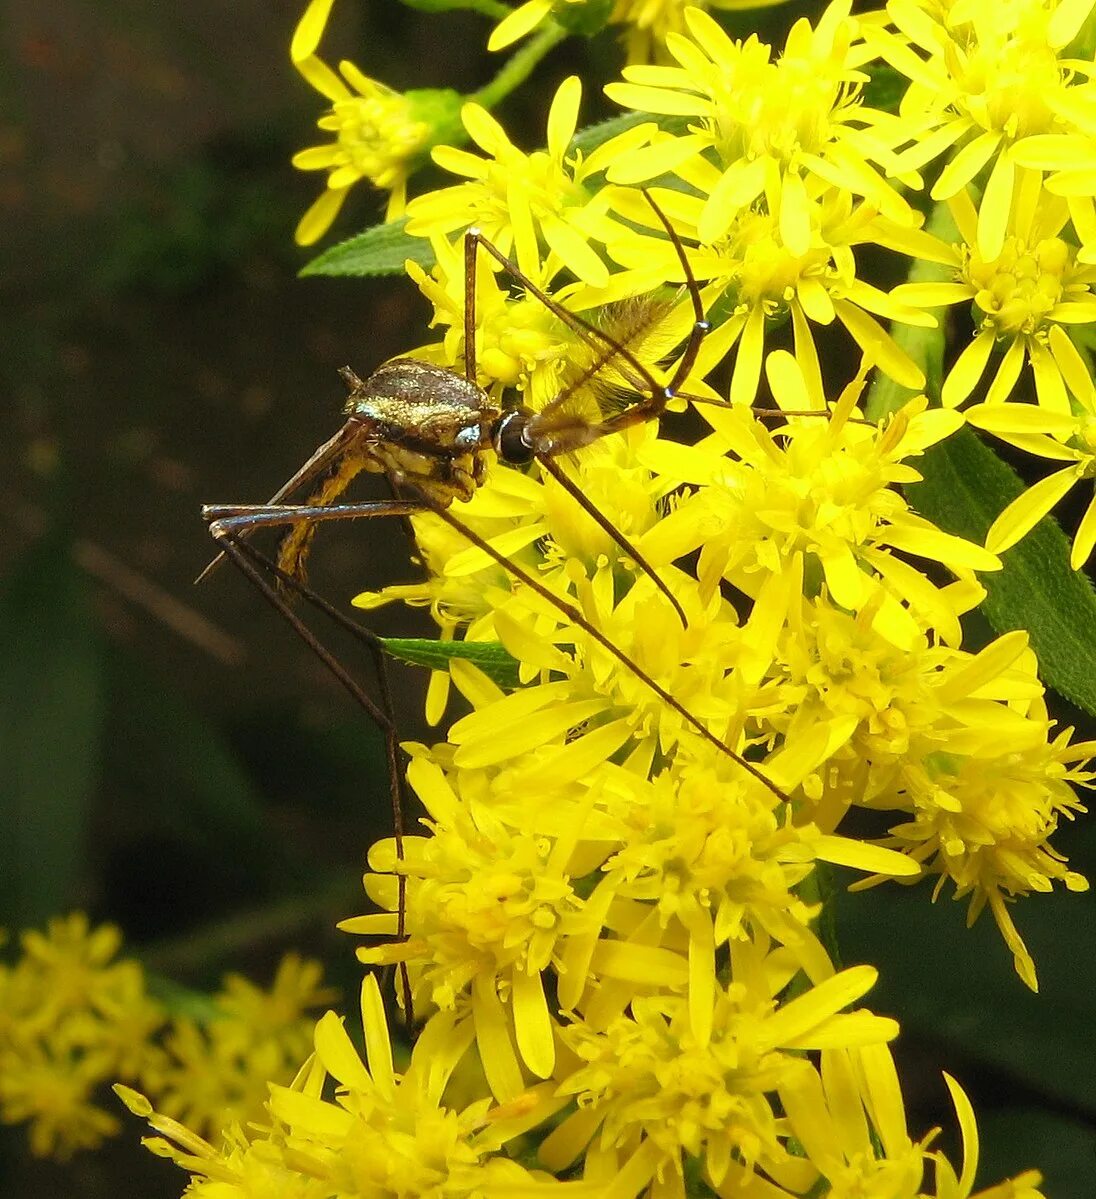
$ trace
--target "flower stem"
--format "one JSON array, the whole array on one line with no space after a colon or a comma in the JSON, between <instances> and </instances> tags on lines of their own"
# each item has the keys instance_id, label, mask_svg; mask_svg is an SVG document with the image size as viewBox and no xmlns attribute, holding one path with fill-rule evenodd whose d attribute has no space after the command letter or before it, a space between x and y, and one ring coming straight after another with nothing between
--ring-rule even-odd
<instances>
[{"instance_id":1,"label":"flower stem","mask_svg":"<svg viewBox=\"0 0 1096 1199\"><path fill-rule=\"evenodd\" d=\"M470 96L470 100L490 109L525 81L542 58L567 36L565 31L553 22L549 22L539 33L513 54L493 79L478 92Z\"/></svg>"}]
</instances>

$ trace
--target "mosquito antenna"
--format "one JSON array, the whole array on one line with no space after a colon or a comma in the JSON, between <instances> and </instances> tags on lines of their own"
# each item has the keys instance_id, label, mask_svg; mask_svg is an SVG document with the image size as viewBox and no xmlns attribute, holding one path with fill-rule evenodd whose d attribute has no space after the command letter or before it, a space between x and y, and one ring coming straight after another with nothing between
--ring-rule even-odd
<instances>
[{"instance_id":1,"label":"mosquito antenna","mask_svg":"<svg viewBox=\"0 0 1096 1199\"><path fill-rule=\"evenodd\" d=\"M538 453L537 460L541 466L611 538L622 550L630 556L666 597L680 619L683 628L687 627L687 617L680 603L644 556L571 479L563 471L551 456Z\"/></svg>"},{"instance_id":2,"label":"mosquito antenna","mask_svg":"<svg viewBox=\"0 0 1096 1199\"><path fill-rule=\"evenodd\" d=\"M397 733L383 649L377 636L350 619L299 580L283 570L237 534L216 535L223 552L256 588L373 721L384 736L397 859L404 860L403 787L399 768ZM374 661L383 705L379 707L269 583L262 570L267 571L367 647ZM397 876L397 939L406 939L406 876L400 872ZM404 1007L409 1025L414 1022L413 1003L406 963L401 963L398 970Z\"/></svg>"}]
</instances>

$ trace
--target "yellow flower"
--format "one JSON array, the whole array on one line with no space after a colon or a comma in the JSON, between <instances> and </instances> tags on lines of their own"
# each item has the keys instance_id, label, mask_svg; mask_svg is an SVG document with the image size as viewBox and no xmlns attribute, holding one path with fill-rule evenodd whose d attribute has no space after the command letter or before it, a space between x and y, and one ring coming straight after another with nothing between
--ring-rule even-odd
<instances>
[{"instance_id":1,"label":"yellow flower","mask_svg":"<svg viewBox=\"0 0 1096 1199\"><path fill-rule=\"evenodd\" d=\"M582 89L579 79L572 75L559 86L547 117L547 149L527 155L513 145L500 124L480 105L468 102L460 113L469 136L488 157L484 158L449 146L436 146L431 155L439 166L470 181L422 195L408 205L408 232L416 236L448 235L474 226L507 256L513 251L520 269L536 278L541 264L541 242L578 278L598 288L608 282L608 269L589 242L605 242L620 234L622 227L607 215L608 195L592 187L592 180L607 168L621 148L644 140L648 131L639 126L603 143L586 158L569 148L577 126Z\"/></svg>"},{"instance_id":2,"label":"yellow flower","mask_svg":"<svg viewBox=\"0 0 1096 1199\"><path fill-rule=\"evenodd\" d=\"M771 660L775 640L792 605L824 583L837 605L856 613L884 592L874 612L874 628L901 648L909 647L923 631L910 609L910 569L893 551L938 561L960 576L1001 567L998 559L972 543L944 533L912 511L894 486L921 478L905 461L951 433L961 421L957 414L940 409L927 410L924 398L911 402L882 429L857 421L858 380L836 402L830 420L788 416L786 424L771 431L747 409L700 408L715 433L691 449L659 441L643 454L644 463L667 477L701 488L666 517L643 542L656 562L700 549L698 576L707 592L724 577L755 602L747 631L759 679ZM790 355L779 350L768 358L770 385L778 403L792 411L825 409L820 380L810 385ZM925 578L915 591L919 619L941 609L941 599L925 599L939 589Z\"/></svg>"},{"instance_id":3,"label":"yellow flower","mask_svg":"<svg viewBox=\"0 0 1096 1199\"><path fill-rule=\"evenodd\" d=\"M805 1194L818 1174L811 1164L788 1151L788 1126L779 1118L775 1097L791 1076L814 1069L803 1056L811 1048L883 1043L898 1034L895 1022L861 1010L842 1015L842 1009L862 997L875 981L876 971L864 965L828 977L789 1001L777 998L786 977L775 961L766 963L764 950L748 945L731 947L731 984L715 986L700 1005L690 996L670 995L633 999L628 1012L596 1027L579 1020L564 1031L564 1039L584 1063L559 1088L578 1097L579 1107L541 1144L540 1159L560 1171L585 1151L586 1170L606 1179L606 1197L627 1199L645 1192L651 1178L681 1177L684 1156L698 1157L712 1186L751 1193L753 1178L773 1180L757 1193L784 1195L771 1183ZM677 1188L654 1193L681 1193Z\"/></svg>"},{"instance_id":4,"label":"yellow flower","mask_svg":"<svg viewBox=\"0 0 1096 1199\"><path fill-rule=\"evenodd\" d=\"M827 1193L836 1196L876 1196L900 1199L970 1199L978 1165L978 1132L971 1103L955 1079L944 1075L956 1112L962 1140L963 1160L958 1173L943 1152L929 1149L938 1129L916 1142L911 1141L907 1132L904 1106L895 1065L888 1046L881 1044L850 1049L823 1049L820 1070L789 1073L779 1095L802 1150L824 1179ZM977 1199L1042 1199L1039 1174L1032 1172L978 1193ZM924 1162L932 1162L934 1178L931 1190L924 1189Z\"/></svg>"},{"instance_id":5,"label":"yellow flower","mask_svg":"<svg viewBox=\"0 0 1096 1199\"><path fill-rule=\"evenodd\" d=\"M662 60L666 58L665 41L671 33L684 33L684 10L691 6L687 0L615 0L608 23L625 27L623 37L629 64L645 63L653 59ZM566 28L580 27L586 33L588 25L604 21L601 6L589 0L527 0L501 20L492 32L487 44L488 51L497 51L508 47L553 18ZM713 8L733 11L767 4L776 5L783 0L728 0L704 0L694 6L703 10Z\"/></svg>"},{"instance_id":6,"label":"yellow flower","mask_svg":"<svg viewBox=\"0 0 1096 1199\"><path fill-rule=\"evenodd\" d=\"M1088 484L1096 475L1096 412L1085 407L1076 413L1050 411L1021 403L987 404L974 406L967 414L970 423L1025 451L1053 461L1064 461L1071 464L1041 479L1005 507L987 532L986 546L996 553L1003 552L1018 542L1079 483ZM1084 567L1096 545L1096 499L1095 495L1088 503L1075 534L1070 562L1074 570Z\"/></svg>"},{"instance_id":7,"label":"yellow flower","mask_svg":"<svg viewBox=\"0 0 1096 1199\"><path fill-rule=\"evenodd\" d=\"M899 791L901 803L913 813L913 820L893 827L889 844L906 852L929 872L954 882L956 899L970 895L969 923L988 905L1012 954L1017 972L1030 989L1037 989L1035 966L1009 914L1008 904L1032 891L1049 892L1056 881L1075 893L1089 889L1087 879L1068 868L1063 857L1048 844L1061 819L1086 810L1069 784L1088 785L1094 776L1085 763L1094 748L1089 744L1069 745L1070 729L1049 740L1050 727L1040 700L1032 703L1030 712L985 712L956 738L953 745L902 764Z\"/></svg>"},{"instance_id":8,"label":"yellow flower","mask_svg":"<svg viewBox=\"0 0 1096 1199\"><path fill-rule=\"evenodd\" d=\"M445 1011L468 1008L479 1039L497 1041L507 1062L506 1077L521 1077L502 1026L512 1021L517 1048L526 1067L542 1079L551 1075L555 1062L554 1023L541 976L558 954L560 943L582 926L582 902L573 890L568 872L573 841L551 839L505 826L485 809L459 797L439 768L421 756L412 760L407 776L429 812L430 837L403 837L403 858L397 857L394 841L375 843L369 857L371 868L389 873L365 876L371 897L392 912L398 901L393 869L407 877L405 926L408 940L358 952L365 963L407 962L417 1011L437 1007ZM391 935L396 931L394 915L354 917L340 925L346 932ZM550 714L554 722L578 715L572 706ZM508 1086L499 1098L513 1098Z\"/></svg>"},{"instance_id":9,"label":"yellow flower","mask_svg":"<svg viewBox=\"0 0 1096 1199\"><path fill-rule=\"evenodd\" d=\"M673 34L684 34L686 29L685 16L687 9L694 7L703 11L713 9L734 12L747 8L776 6L785 0L762 0L755 4L753 0L702 0L698 3L687 0L615 0L610 19L611 24L623 27L623 38L629 66L653 61L664 62L668 60L666 41Z\"/></svg>"},{"instance_id":10,"label":"yellow flower","mask_svg":"<svg viewBox=\"0 0 1096 1199\"><path fill-rule=\"evenodd\" d=\"M295 31L291 47L291 60L300 74L332 104L318 122L319 129L334 136L333 142L299 151L293 158L293 165L303 170L327 171L326 189L300 220L295 234L298 244L309 245L321 238L335 219L351 187L363 178L389 194L386 217L390 220L401 215L405 205L407 180L435 138L444 113L438 109L445 93L428 92L401 94L363 74L352 62L342 61L336 74L315 52L335 0L311 0Z\"/></svg>"},{"instance_id":11,"label":"yellow flower","mask_svg":"<svg viewBox=\"0 0 1096 1199\"><path fill-rule=\"evenodd\" d=\"M853 248L880 236L876 210L865 203L855 204L850 192L808 182L804 191L810 243L798 252L789 248L777 214L786 181L774 180L765 204L741 209L718 240L687 251L690 268L704 286L704 303L710 314L719 314L701 347L685 392L708 375L737 347L729 394L731 404L753 404L759 387L766 350L766 337L776 325L791 321L796 358L804 375L815 380L820 372L811 326L841 324L871 363L906 387L916 391L925 385L922 372L875 317L931 328L936 319L859 278ZM657 263L663 278L684 283L682 263L670 242L633 232L609 246L610 255L623 265L649 273ZM675 229L683 239L697 239L707 200L656 188L656 201L673 213ZM650 225L651 209L633 193L615 192L613 208L633 222Z\"/></svg>"},{"instance_id":12,"label":"yellow flower","mask_svg":"<svg viewBox=\"0 0 1096 1199\"><path fill-rule=\"evenodd\" d=\"M780 1097L797 1141L828 1186L825 1191L835 1196L890 1196L920 1199L926 1147L933 1134L919 1144L909 1140L904 1106L893 1061L887 1044L846 1048L823 1048L819 1070L789 1072L780 1089Z\"/></svg>"},{"instance_id":13,"label":"yellow flower","mask_svg":"<svg viewBox=\"0 0 1096 1199\"><path fill-rule=\"evenodd\" d=\"M420 1032L406 1070L396 1074L382 998L375 978L367 976L362 985L361 1012L366 1058L363 1062L337 1014L329 1011L314 1027L315 1056L302 1068L292 1086L271 1087L269 1124L247 1130L227 1123L218 1149L154 1108L145 1097L122 1086L115 1089L133 1113L147 1120L161 1136L146 1142L153 1152L176 1161L193 1176L186 1194L205 1199L322 1199L335 1193L348 1196L436 1196L448 1199L531 1199L545 1192L564 1199L593 1199L600 1192L582 1183L563 1184L534 1175L498 1151L505 1143L553 1115L566 1102L552 1097L550 1086L524 1090L504 1109L483 1098L458 1111L441 1104L448 1084L473 1043L473 1028L446 1013L437 1014ZM329 1080L334 1083L334 1099L323 1098Z\"/></svg>"},{"instance_id":14,"label":"yellow flower","mask_svg":"<svg viewBox=\"0 0 1096 1199\"><path fill-rule=\"evenodd\" d=\"M808 181L845 189L865 198L892 219L908 223L911 210L871 164L889 162L888 117L861 104L859 92L867 77L859 68L866 55L855 45L859 28L842 0L828 6L814 31L803 18L790 31L782 57L770 63L770 49L754 37L735 43L710 16L698 8L686 8L685 20L692 37L670 35L666 46L680 67L626 67L625 82L607 85L606 94L621 105L650 112L696 119L683 136L656 138L650 145L618 153L607 177L614 183L637 183L674 171L705 197L696 232L709 245L727 236L737 215L767 193L780 196L778 207L770 200L769 211L779 223L782 242L794 256L808 253L812 240Z\"/></svg>"},{"instance_id":15,"label":"yellow flower","mask_svg":"<svg viewBox=\"0 0 1096 1199\"><path fill-rule=\"evenodd\" d=\"M974 305L975 336L958 357L943 384L941 399L946 406L960 406L981 382L996 348L1004 351L985 398L993 406L1011 396L1025 363L1030 363L1038 402L1052 413L1070 413L1070 394L1091 410L1096 410L1096 392L1085 357L1075 344L1070 330L1096 322L1096 267L1082 264L1064 229L1071 213L1065 201L1043 189L1039 171L1017 170L1015 195L1004 201L1007 218L997 254L986 258L978 246L979 213L965 188L947 201L958 230L958 241L952 245L926 234L904 235L911 251L953 269L953 281L901 285L893 293L894 299L929 308L961 302Z\"/></svg>"},{"instance_id":16,"label":"yellow flower","mask_svg":"<svg viewBox=\"0 0 1096 1199\"><path fill-rule=\"evenodd\" d=\"M331 1000L334 992L321 986L322 966L289 953L281 960L271 987L267 991L239 975L227 975L221 992L213 997L214 1015L202 1026L187 1018L175 1019L164 1040L164 1048L142 1072L142 1083L168 1115L182 1119L195 1131L214 1133L231 1124L261 1118L270 1082L288 1082L308 1052L314 1020L306 1016L307 1009Z\"/></svg>"},{"instance_id":17,"label":"yellow flower","mask_svg":"<svg viewBox=\"0 0 1096 1199\"><path fill-rule=\"evenodd\" d=\"M8 1123L27 1122L32 1153L66 1159L78 1150L94 1148L118 1130L117 1120L96 1104L101 1084L120 1076L135 1078L156 1056L151 1041L163 1018L163 1011L146 994L142 968L133 960L115 959L121 943L120 930L109 924L92 929L84 912L51 920L45 933L29 929L21 938L23 954L10 968L0 966L0 1119Z\"/></svg>"},{"instance_id":18,"label":"yellow flower","mask_svg":"<svg viewBox=\"0 0 1096 1199\"><path fill-rule=\"evenodd\" d=\"M1049 193L1067 199L1069 214L1082 245L1077 255L1078 261L1088 264L1096 260L1096 184L1093 179L1096 168L1096 126L1086 107L1071 110L1070 115L1077 127L1073 133L1034 135L1015 142L1010 155L1017 165L1049 173L1045 186Z\"/></svg>"},{"instance_id":19,"label":"yellow flower","mask_svg":"<svg viewBox=\"0 0 1096 1199\"><path fill-rule=\"evenodd\" d=\"M993 260L1001 253L1014 184L1015 162L1008 148L1028 137L1071 131L1071 115L1091 104L1093 83L1083 71L1078 84L1065 50L1091 13L1092 0L1021 0L1016 4L975 6L950 0L915 0L887 5L898 31L865 24L864 37L873 50L912 81L899 107L900 124L914 144L900 153L890 169L892 174L919 170L942 154L958 148L930 191L934 200L948 199L962 190L992 163L972 242L983 259Z\"/></svg>"}]
</instances>

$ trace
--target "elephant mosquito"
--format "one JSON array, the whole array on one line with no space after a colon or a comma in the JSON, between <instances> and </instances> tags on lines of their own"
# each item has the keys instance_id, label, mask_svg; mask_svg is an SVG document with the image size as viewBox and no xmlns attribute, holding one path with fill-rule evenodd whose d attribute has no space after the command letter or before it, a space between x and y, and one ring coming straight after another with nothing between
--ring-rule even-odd
<instances>
[{"instance_id":1,"label":"elephant mosquito","mask_svg":"<svg viewBox=\"0 0 1096 1199\"><path fill-rule=\"evenodd\" d=\"M685 612L655 570L557 465L555 458L634 425L659 418L691 370L709 327L697 283L678 235L651 195L644 193L679 258L694 319L670 382L663 386L624 342L553 300L510 259L474 228L465 233L464 373L416 359L398 357L384 362L364 381L348 367L340 371L349 388L345 424L308 459L265 505L211 504L201 511L220 552L198 578L203 579L228 556L373 720L385 737L397 857L403 858L404 823L397 736L380 639L307 588L302 581L303 564L319 522L433 513L597 642L699 734L785 802L789 797L763 772L720 739L569 602L496 549L450 510L453 499L469 500L485 477L489 450L514 467L536 461L657 585L684 624ZM539 301L593 351L593 363L539 411L496 403L477 382L475 301L477 254L487 253L519 288ZM375 664L381 701L372 699L294 611L282 592L298 594L366 646ZM592 422L569 410L567 400L610 364L636 393L637 402ZM352 479L363 470L387 475L396 499L335 503ZM260 554L245 540L255 529L289 525L275 564ZM327 477L305 504L289 504L285 499L323 474ZM405 878L399 875L398 937L404 936ZM409 988L404 974L402 987L405 1012L411 1015Z\"/></svg>"}]
</instances>

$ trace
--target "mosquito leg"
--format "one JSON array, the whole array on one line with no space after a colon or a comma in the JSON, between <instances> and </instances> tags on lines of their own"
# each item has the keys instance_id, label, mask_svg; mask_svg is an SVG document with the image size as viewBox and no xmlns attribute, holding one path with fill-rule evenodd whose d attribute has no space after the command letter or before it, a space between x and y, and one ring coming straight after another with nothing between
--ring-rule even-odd
<instances>
[{"instance_id":1,"label":"mosquito leg","mask_svg":"<svg viewBox=\"0 0 1096 1199\"><path fill-rule=\"evenodd\" d=\"M371 718L384 737L397 858L404 859L403 787L398 752L398 736L386 664L382 647L376 635L351 620L327 601L242 540L241 534L232 528L234 517L222 517L212 534L224 553L255 587ZM275 577L367 647L373 660L381 701L379 707L269 583L264 571ZM406 875L397 875L398 903L396 936L402 940L406 935ZM399 972L403 1004L409 1026L414 1022L413 1004L406 965L401 965ZM244 528L255 528L255 522L243 517L247 523Z\"/></svg>"},{"instance_id":2,"label":"mosquito leg","mask_svg":"<svg viewBox=\"0 0 1096 1199\"><path fill-rule=\"evenodd\" d=\"M710 330L710 324L705 317L699 287L680 238L665 214L647 189L643 189L644 195L667 234L677 254L685 275L686 286L693 308L695 320L685 350L668 387L670 393L676 393L676 389L688 376L694 364L704 338Z\"/></svg>"},{"instance_id":3,"label":"mosquito leg","mask_svg":"<svg viewBox=\"0 0 1096 1199\"><path fill-rule=\"evenodd\" d=\"M475 344L476 320L476 274L477 268L476 251L479 240L479 234L470 230L466 235L464 241L465 262L464 333L464 354L465 378L469 383L476 384L477 368Z\"/></svg>"},{"instance_id":4,"label":"mosquito leg","mask_svg":"<svg viewBox=\"0 0 1096 1199\"><path fill-rule=\"evenodd\" d=\"M665 596L679 617L683 628L687 627L687 618L681 604L642 554L561 469L549 455L539 454L537 459L541 466L579 505L625 553L629 555Z\"/></svg>"},{"instance_id":5,"label":"mosquito leg","mask_svg":"<svg viewBox=\"0 0 1096 1199\"><path fill-rule=\"evenodd\" d=\"M790 802L790 797L755 765L732 749L709 729L678 700L586 618L574 604L558 596L532 575L503 554L446 508L431 503L427 499L426 504L443 520L491 558L504 570L527 586L598 643L647 687L656 696L676 712L703 738L731 759L783 802Z\"/></svg>"},{"instance_id":6,"label":"mosquito leg","mask_svg":"<svg viewBox=\"0 0 1096 1199\"><path fill-rule=\"evenodd\" d=\"M404 812L404 788L399 766L397 729L385 654L380 639L375 633L352 620L316 592L288 573L249 544L234 540L232 544L268 572L365 646L372 659L381 701L382 721L371 707L365 708L380 729L385 741L391 804L398 858L403 858ZM400 874L397 881L399 901L397 935L401 939L405 937L405 903L406 877ZM405 970L401 973L405 1002L411 1004ZM319 657L330 670L327 652L321 645ZM276 606L280 614L286 616L285 606ZM305 642L317 653L313 639ZM268 596L268 589L263 589L264 596ZM342 676L335 674L344 683Z\"/></svg>"},{"instance_id":7,"label":"mosquito leg","mask_svg":"<svg viewBox=\"0 0 1096 1199\"><path fill-rule=\"evenodd\" d=\"M338 432L317 448L304 464L278 490L267 502L267 506L279 504L290 494L313 479L333 462L361 432L360 422L348 420ZM200 583L216 570L223 559L223 554L218 554L195 579L195 584ZM350 369L344 367L341 372L345 379L348 375L360 385L361 381Z\"/></svg>"},{"instance_id":8,"label":"mosquito leg","mask_svg":"<svg viewBox=\"0 0 1096 1199\"><path fill-rule=\"evenodd\" d=\"M432 511L474 545L485 553L510 575L526 585L570 621L589 635L675 712L704 739L730 758L782 801L789 801L787 794L755 765L732 749L588 620L574 604L555 594L542 583L494 547L447 508L431 502L425 494L421 500L389 501L370 501L326 507L291 506L276 508L214 505L202 508L206 519L211 521L211 532L224 520L242 519L255 524L275 525L310 519L319 521L353 519L383 515L402 515L426 509Z\"/></svg>"}]
</instances>

